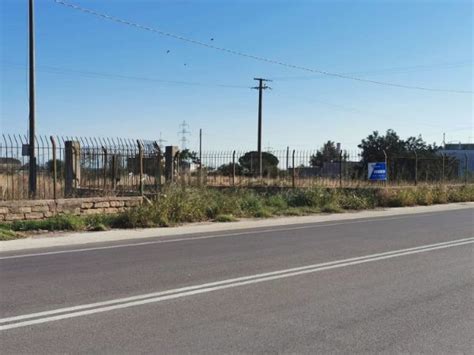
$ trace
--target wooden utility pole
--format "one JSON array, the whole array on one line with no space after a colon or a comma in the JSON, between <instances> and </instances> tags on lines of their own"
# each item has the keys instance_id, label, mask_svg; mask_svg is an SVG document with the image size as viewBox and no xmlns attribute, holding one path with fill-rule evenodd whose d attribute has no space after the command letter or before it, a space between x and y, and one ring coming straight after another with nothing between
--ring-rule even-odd
<instances>
[{"instance_id":1,"label":"wooden utility pole","mask_svg":"<svg viewBox=\"0 0 474 355\"><path fill-rule=\"evenodd\" d=\"M36 170L35 143L35 56L34 33L34 0L29 0L29 145L28 149L29 157L29 194L31 198L36 197L36 189L37 185Z\"/></svg>"},{"instance_id":2,"label":"wooden utility pole","mask_svg":"<svg viewBox=\"0 0 474 355\"><path fill-rule=\"evenodd\" d=\"M262 108L263 90L272 89L264 83L272 80L260 78L254 78L255 81L256 79L259 83L258 87L254 87L251 89L259 89L258 114L258 144L257 151L258 149L259 173L259 177L262 178L263 176L263 171L262 148Z\"/></svg>"}]
</instances>

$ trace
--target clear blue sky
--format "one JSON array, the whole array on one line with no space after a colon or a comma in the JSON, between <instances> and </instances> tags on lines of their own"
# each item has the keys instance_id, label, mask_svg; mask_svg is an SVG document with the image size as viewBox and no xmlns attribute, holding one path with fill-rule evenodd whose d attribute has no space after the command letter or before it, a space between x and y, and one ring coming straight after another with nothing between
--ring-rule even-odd
<instances>
[{"instance_id":1,"label":"clear blue sky","mask_svg":"<svg viewBox=\"0 0 474 355\"><path fill-rule=\"evenodd\" d=\"M204 148L209 149L252 148L256 145L257 91L249 89L255 76L275 78L264 97L264 147L318 148L327 139L342 142L343 146L351 149L373 130L395 129L402 137L421 134L426 141L441 143L443 131L449 140L473 141L473 95L410 90L326 77L231 55L189 44L98 18L55 4L53 0L36 0L37 96L37 133L82 136L106 136L157 139L161 131L168 143L178 144L178 124L184 119L191 125L190 147L197 147L199 127L204 131ZM461 90L473 90L473 6L471 1L407 1L225 0L156 1L124 0L70 0L81 6L219 46L307 67L340 73L355 73L358 77L410 85ZM1 30L1 113L0 132L26 133L28 112L27 95L27 0L1 0L0 16ZM210 84L202 86L120 78L116 75ZM237 85L237 88L220 87L214 84ZM113 76L92 75L83 72L100 73Z\"/></svg>"}]
</instances>

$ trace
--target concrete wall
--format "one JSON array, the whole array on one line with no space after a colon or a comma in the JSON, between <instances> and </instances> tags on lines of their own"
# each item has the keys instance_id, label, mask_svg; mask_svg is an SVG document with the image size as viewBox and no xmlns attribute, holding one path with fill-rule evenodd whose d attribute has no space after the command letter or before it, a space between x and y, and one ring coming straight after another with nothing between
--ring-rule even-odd
<instances>
[{"instance_id":1,"label":"concrete wall","mask_svg":"<svg viewBox=\"0 0 474 355\"><path fill-rule=\"evenodd\" d=\"M142 203L142 197L94 197L92 198L78 198L50 200L30 200L8 201L0 201L0 221L28 220L48 218L58 214L73 214L78 215L101 214L109 214L122 212L129 208L137 206Z\"/></svg>"}]
</instances>

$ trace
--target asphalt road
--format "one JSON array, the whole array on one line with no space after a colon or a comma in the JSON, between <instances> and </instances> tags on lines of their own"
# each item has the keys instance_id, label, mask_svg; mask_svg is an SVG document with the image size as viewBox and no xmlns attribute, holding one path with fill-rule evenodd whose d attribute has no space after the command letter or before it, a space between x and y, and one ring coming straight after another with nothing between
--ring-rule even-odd
<instances>
[{"instance_id":1,"label":"asphalt road","mask_svg":"<svg viewBox=\"0 0 474 355\"><path fill-rule=\"evenodd\" d=\"M88 247L54 248L0 254L0 351L4 354L35 353L246 353L348 353L387 352L474 353L473 209L357 220L264 228L225 233L203 234L97 244Z\"/></svg>"}]
</instances>

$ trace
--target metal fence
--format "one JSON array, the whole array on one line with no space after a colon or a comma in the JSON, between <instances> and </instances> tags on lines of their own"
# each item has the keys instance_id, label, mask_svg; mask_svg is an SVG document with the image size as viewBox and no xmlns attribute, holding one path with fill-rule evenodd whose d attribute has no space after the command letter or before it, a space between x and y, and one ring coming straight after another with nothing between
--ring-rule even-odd
<instances>
[{"instance_id":1,"label":"metal fence","mask_svg":"<svg viewBox=\"0 0 474 355\"><path fill-rule=\"evenodd\" d=\"M273 150L262 153L262 175L260 175L259 157L256 151L210 151L192 154L178 153L170 158L159 149L158 142L117 138L54 137L38 136L36 140L37 174L37 190L35 199L51 199L69 197L148 194L157 193L166 180L186 185L229 186L243 187L254 186L306 187L316 185L332 187L376 186L382 184L367 181L367 164L363 163L360 151L340 151L336 159L320 161L316 158L317 150ZM436 155L413 152L413 154L402 156L387 156L388 185L409 185L425 183L467 183L473 181L473 175L468 170L468 159L467 154L464 160L443 154ZM28 189L28 170L29 158L25 146L28 142L27 136L3 134L0 140L0 200L26 199L30 197ZM165 157L171 161L168 165Z\"/></svg>"},{"instance_id":2,"label":"metal fence","mask_svg":"<svg viewBox=\"0 0 474 355\"><path fill-rule=\"evenodd\" d=\"M47 136L36 136L35 151L37 163L37 189L35 198L44 199L85 196L122 195L133 195L149 190L155 190L158 185L155 173L159 164L155 161L159 155L159 149L155 142L117 138L96 138ZM0 200L26 199L30 197L28 187L28 180L29 158L26 153L25 146L28 142L28 137L20 135L9 135L3 134L0 141ZM71 180L72 188L69 194L67 189L66 144L68 142L79 142L77 151L74 151L75 159L73 168L75 176Z\"/></svg>"},{"instance_id":3,"label":"metal fence","mask_svg":"<svg viewBox=\"0 0 474 355\"><path fill-rule=\"evenodd\" d=\"M202 152L202 161L204 182L212 186L251 186L255 185L278 186L308 186L316 184L328 186L337 186L341 179L347 179L350 174L355 174L354 179L358 178L362 179L361 172L351 170L356 165L360 159L358 152L341 152L340 157L331 161L326 162L320 166L314 166L310 163L318 150L287 150L278 150L266 151L262 153L262 175L260 176L259 156L256 151Z\"/></svg>"},{"instance_id":4,"label":"metal fence","mask_svg":"<svg viewBox=\"0 0 474 355\"><path fill-rule=\"evenodd\" d=\"M329 187L340 187L373 186L378 184L367 180L368 168L361 156L361 151L340 151L338 156L334 159L320 162L316 159L317 150L282 150L268 151L263 153L262 177L259 173L259 158L257 152L234 151L220 152L206 152L202 154L203 179L208 185L219 186L242 186L257 185L288 186L299 187L317 185ZM397 155L387 156L387 171L388 181L383 184L398 185L415 185L419 183L464 183L471 182L473 177L467 168L467 155L463 161L444 154L426 156L415 152L411 155Z\"/></svg>"}]
</instances>

